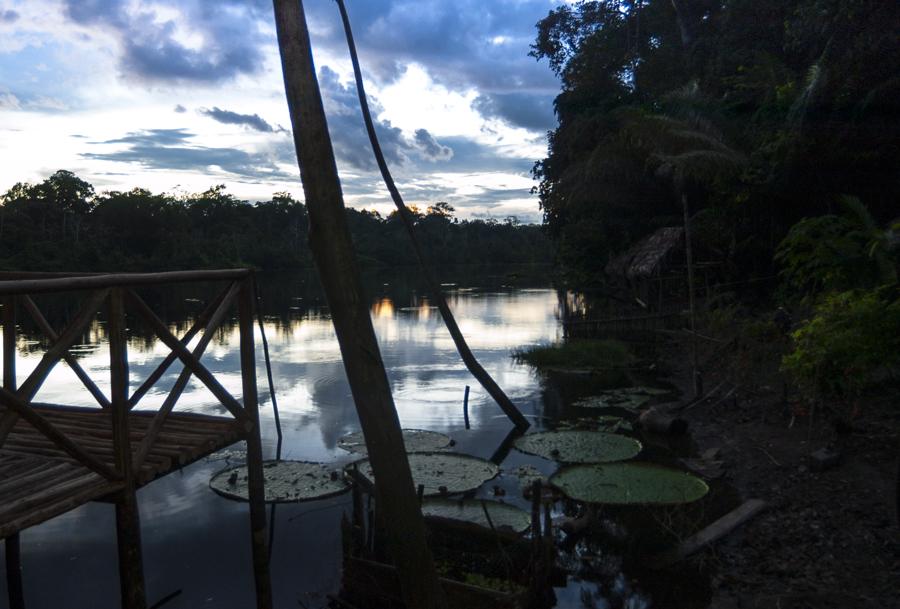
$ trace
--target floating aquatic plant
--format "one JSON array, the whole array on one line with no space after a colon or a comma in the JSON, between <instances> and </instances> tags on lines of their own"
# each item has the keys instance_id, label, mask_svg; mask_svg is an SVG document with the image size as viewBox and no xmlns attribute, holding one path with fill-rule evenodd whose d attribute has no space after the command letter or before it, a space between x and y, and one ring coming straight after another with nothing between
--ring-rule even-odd
<instances>
[{"instance_id":1,"label":"floating aquatic plant","mask_svg":"<svg viewBox=\"0 0 900 609\"><path fill-rule=\"evenodd\" d=\"M514 506L496 501L470 499L458 501L450 499L438 498L429 498L424 501L421 506L423 514L427 517L447 519L465 522L488 528L492 527L499 531L510 530L518 533L527 530L531 524L531 516L523 510ZM485 509L491 518L489 523L485 514Z\"/></svg>"},{"instance_id":2,"label":"floating aquatic plant","mask_svg":"<svg viewBox=\"0 0 900 609\"><path fill-rule=\"evenodd\" d=\"M627 505L635 504L673 505L693 502L705 496L709 489L704 481L686 472L648 463L609 463L576 465L564 468L551 477L550 482L572 499L588 503Z\"/></svg>"},{"instance_id":3,"label":"floating aquatic plant","mask_svg":"<svg viewBox=\"0 0 900 609\"><path fill-rule=\"evenodd\" d=\"M437 451L452 446L452 441L449 436L437 432L417 429L402 429L402 433L404 445L407 452L414 452ZM344 436L338 440L337 446L355 454L367 455L367 449L362 432L355 432Z\"/></svg>"},{"instance_id":4,"label":"floating aquatic plant","mask_svg":"<svg viewBox=\"0 0 900 609\"><path fill-rule=\"evenodd\" d=\"M208 461L214 461L223 460L227 462L245 462L247 457L246 449L224 449L210 454L207 458Z\"/></svg>"},{"instance_id":5,"label":"floating aquatic plant","mask_svg":"<svg viewBox=\"0 0 900 609\"><path fill-rule=\"evenodd\" d=\"M459 493L476 489L484 482L493 478L499 473L499 467L492 462L468 455L446 452L420 452L407 454L415 486L424 485L424 495L429 496ZM365 477L374 482L374 477L369 459L364 459L354 464Z\"/></svg>"},{"instance_id":6,"label":"floating aquatic plant","mask_svg":"<svg viewBox=\"0 0 900 609\"><path fill-rule=\"evenodd\" d=\"M349 484L343 479L342 472L322 463L299 461L265 461L263 465L265 492L265 501L275 503L308 501L325 498L342 493L350 488ZM249 498L247 465L223 470L215 475L210 481L210 487L219 494L228 498L247 501Z\"/></svg>"},{"instance_id":7,"label":"floating aquatic plant","mask_svg":"<svg viewBox=\"0 0 900 609\"><path fill-rule=\"evenodd\" d=\"M607 415L602 415L593 417L580 417L576 419L570 419L559 422L556 428L558 430L587 430L600 431L609 433L626 432L632 432L634 428L631 422L619 416Z\"/></svg>"},{"instance_id":8,"label":"floating aquatic plant","mask_svg":"<svg viewBox=\"0 0 900 609\"><path fill-rule=\"evenodd\" d=\"M573 403L574 406L582 408L607 408L614 407L621 408L631 411L636 411L649 402L653 397L669 393L668 390L650 387L639 386L615 389L603 391L597 395L581 399Z\"/></svg>"},{"instance_id":9,"label":"floating aquatic plant","mask_svg":"<svg viewBox=\"0 0 900 609\"><path fill-rule=\"evenodd\" d=\"M557 461L572 463L597 463L627 460L637 455L642 447L639 441L632 438L617 434L593 431L575 430L565 430L530 434L520 437L515 442L514 446L521 451Z\"/></svg>"}]
</instances>

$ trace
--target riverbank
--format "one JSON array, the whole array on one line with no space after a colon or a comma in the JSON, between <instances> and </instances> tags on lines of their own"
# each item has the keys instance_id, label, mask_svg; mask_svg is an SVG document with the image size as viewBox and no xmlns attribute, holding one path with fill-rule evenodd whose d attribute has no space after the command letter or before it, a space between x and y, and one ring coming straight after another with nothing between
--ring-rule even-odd
<instances>
[{"instance_id":1,"label":"riverbank","mask_svg":"<svg viewBox=\"0 0 900 609\"><path fill-rule=\"evenodd\" d=\"M718 448L727 479L744 499L759 498L769 503L767 510L712 547L689 559L712 572L713 609L814 608L894 609L898 604L900 573L900 533L896 511L896 479L900 441L900 410L888 389L866 403L859 415L848 425L828 411L806 411L777 369L787 338L773 333L750 340L737 336L712 336L718 340L698 340L698 358L709 398L680 411L689 422L698 453ZM687 396L692 395L691 339L687 333L661 348L660 357L672 380Z\"/></svg>"}]
</instances>

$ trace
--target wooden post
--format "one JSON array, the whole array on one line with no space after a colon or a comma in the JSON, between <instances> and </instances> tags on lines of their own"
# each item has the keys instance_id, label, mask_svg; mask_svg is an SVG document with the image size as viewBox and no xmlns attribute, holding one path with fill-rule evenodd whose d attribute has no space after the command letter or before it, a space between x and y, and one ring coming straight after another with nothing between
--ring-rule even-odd
<instances>
[{"instance_id":1,"label":"wooden post","mask_svg":"<svg viewBox=\"0 0 900 609\"><path fill-rule=\"evenodd\" d=\"M539 609L545 606L543 601L546 585L546 572L544 544L541 521L542 489L542 484L540 480L536 480L532 483L531 490L532 495L531 516L531 580L527 609Z\"/></svg>"},{"instance_id":2,"label":"wooden post","mask_svg":"<svg viewBox=\"0 0 900 609\"><path fill-rule=\"evenodd\" d=\"M352 487L352 530L353 534L352 541L353 556L360 557L368 557L367 552L367 532L365 512L361 487L354 477ZM353 468L357 471L357 464L353 464Z\"/></svg>"},{"instance_id":3,"label":"wooden post","mask_svg":"<svg viewBox=\"0 0 900 609\"><path fill-rule=\"evenodd\" d=\"M16 342L16 317L15 313L16 301L15 297L11 296L3 299L3 387L11 392L15 392L16 386L15 346ZM9 605L10 609L24 609L24 596L22 579L20 541L19 534L15 533L4 539L6 566L6 575Z\"/></svg>"},{"instance_id":4,"label":"wooden post","mask_svg":"<svg viewBox=\"0 0 900 609\"><path fill-rule=\"evenodd\" d=\"M131 463L132 457L129 430L129 412L128 395L129 385L124 304L122 288L114 288L109 295L109 316L107 327L110 353L111 399L113 443L116 469L123 478L124 486L117 496L115 503L121 601L123 609L145 609L147 605L143 572L139 509L136 493L136 482Z\"/></svg>"},{"instance_id":5,"label":"wooden post","mask_svg":"<svg viewBox=\"0 0 900 609\"><path fill-rule=\"evenodd\" d=\"M702 396L702 387L700 373L698 366L697 343L695 320L695 308L692 245L690 227L690 218L689 214L687 196L683 193L681 196L682 201L684 224L684 231L686 254L686 261L688 277L689 306L690 312L690 321L692 336L691 344L692 354L692 377L694 392L694 397L698 398Z\"/></svg>"},{"instance_id":6,"label":"wooden post","mask_svg":"<svg viewBox=\"0 0 900 609\"><path fill-rule=\"evenodd\" d=\"M411 609L443 609L447 606L426 541L425 525L417 499L397 413L361 283L346 218L343 197L315 70L302 2L295 0L274 0L275 20L295 144L310 222L309 242L326 295L346 371L368 450L375 478L378 510L386 524L388 544L399 575L404 603Z\"/></svg>"},{"instance_id":7,"label":"wooden post","mask_svg":"<svg viewBox=\"0 0 900 609\"><path fill-rule=\"evenodd\" d=\"M465 388L463 409L465 429L470 429L470 424L468 408L468 402L470 390L470 386L466 384Z\"/></svg>"},{"instance_id":8,"label":"wooden post","mask_svg":"<svg viewBox=\"0 0 900 609\"><path fill-rule=\"evenodd\" d=\"M247 435L247 450L248 484L254 574L258 609L271 609L273 601L269 567L269 556L267 547L264 479L263 475L261 438L259 420L255 357L253 314L254 308L254 291L251 279L245 279L241 284L239 298L240 353L243 397L243 407L252 426Z\"/></svg>"},{"instance_id":9,"label":"wooden post","mask_svg":"<svg viewBox=\"0 0 900 609\"><path fill-rule=\"evenodd\" d=\"M464 338L440 288L439 283L427 264L422 249L416 236L412 214L405 205L391 175L380 146L368 106L358 59L347 12L343 0L336 0L341 14L352 62L360 104L369 139L385 184L396 206L410 238L418 261L430 293L438 308L460 356L469 371L496 402L511 421L524 431L531 425L505 393L477 360Z\"/></svg>"}]
</instances>

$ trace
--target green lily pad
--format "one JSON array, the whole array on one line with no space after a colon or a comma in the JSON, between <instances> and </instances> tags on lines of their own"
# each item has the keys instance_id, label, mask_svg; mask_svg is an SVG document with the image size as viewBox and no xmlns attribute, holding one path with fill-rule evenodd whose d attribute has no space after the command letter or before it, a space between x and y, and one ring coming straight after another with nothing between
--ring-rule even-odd
<instances>
[{"instance_id":1,"label":"green lily pad","mask_svg":"<svg viewBox=\"0 0 900 609\"><path fill-rule=\"evenodd\" d=\"M265 488L265 502L270 503L280 503L310 501L325 498L345 492L351 487L344 479L341 471L322 463L299 461L267 461L262 464ZM226 469L214 475L209 484L215 492L227 498L246 501L249 499L247 465Z\"/></svg>"},{"instance_id":2,"label":"green lily pad","mask_svg":"<svg viewBox=\"0 0 900 609\"><path fill-rule=\"evenodd\" d=\"M452 446L452 441L449 436L437 432L417 429L402 429L402 434L406 452L423 452L440 450ZM367 449L362 432L355 432L344 436L338 440L337 446L355 454L367 455Z\"/></svg>"},{"instance_id":3,"label":"green lily pad","mask_svg":"<svg viewBox=\"0 0 900 609\"><path fill-rule=\"evenodd\" d=\"M484 482L497 476L500 468L492 462L468 455L446 452L419 452L407 454L415 486L424 485L424 496L430 496L460 493L476 489ZM369 459L364 459L354 464L365 477L374 482L374 477Z\"/></svg>"},{"instance_id":4,"label":"green lily pad","mask_svg":"<svg viewBox=\"0 0 900 609\"><path fill-rule=\"evenodd\" d=\"M208 461L214 461L223 460L227 462L246 462L247 454L245 449L227 449L212 453L207 458Z\"/></svg>"},{"instance_id":5,"label":"green lily pad","mask_svg":"<svg viewBox=\"0 0 900 609\"><path fill-rule=\"evenodd\" d=\"M422 512L425 517L448 519L472 523L487 528L493 528L499 531L504 529L516 532L522 532L528 529L531 524L530 514L521 509L511 505L495 501L468 500L456 501L450 499L436 498L430 498L422 502ZM490 516L490 524L485 515L485 508Z\"/></svg>"},{"instance_id":6,"label":"green lily pad","mask_svg":"<svg viewBox=\"0 0 900 609\"><path fill-rule=\"evenodd\" d=\"M568 430L564 431L543 432L525 435L516 440L514 446L521 451L557 461L572 463L601 463L627 460L637 455L642 448L641 443L632 438L616 434L592 431Z\"/></svg>"},{"instance_id":7,"label":"green lily pad","mask_svg":"<svg viewBox=\"0 0 900 609\"><path fill-rule=\"evenodd\" d=\"M628 432L635 431L632 423L622 417L610 415L602 415L593 417L582 417L572 420L564 420L559 422L556 427L556 431L567 430L587 430L607 432L607 433Z\"/></svg>"},{"instance_id":8,"label":"green lily pad","mask_svg":"<svg viewBox=\"0 0 900 609\"><path fill-rule=\"evenodd\" d=\"M551 483L572 499L588 503L623 505L641 504L670 505L689 503L704 497L709 489L704 481L686 472L647 463L613 463L605 464L576 465L564 468L551 477Z\"/></svg>"},{"instance_id":9,"label":"green lily pad","mask_svg":"<svg viewBox=\"0 0 900 609\"><path fill-rule=\"evenodd\" d=\"M603 415L596 417L595 422L597 426L597 430L609 433L614 433L622 431L633 431L633 425L624 418L610 415Z\"/></svg>"},{"instance_id":10,"label":"green lily pad","mask_svg":"<svg viewBox=\"0 0 900 609\"><path fill-rule=\"evenodd\" d=\"M601 392L597 395L581 399L573 403L574 406L582 408L607 408L614 407L621 408L631 411L636 411L651 401L654 396L671 393L667 390L651 387L637 386L609 390Z\"/></svg>"},{"instance_id":11,"label":"green lily pad","mask_svg":"<svg viewBox=\"0 0 900 609\"><path fill-rule=\"evenodd\" d=\"M622 408L633 412L638 410L643 406L650 402L651 396L624 394L605 394L581 399L573 403L573 406L581 408Z\"/></svg>"}]
</instances>

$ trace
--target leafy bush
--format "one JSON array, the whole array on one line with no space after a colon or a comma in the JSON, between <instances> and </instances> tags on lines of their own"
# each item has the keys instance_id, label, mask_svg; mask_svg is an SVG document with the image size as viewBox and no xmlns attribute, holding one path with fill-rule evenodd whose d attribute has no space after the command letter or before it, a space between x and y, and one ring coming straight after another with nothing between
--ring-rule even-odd
<instances>
[{"instance_id":1,"label":"leafy bush","mask_svg":"<svg viewBox=\"0 0 900 609\"><path fill-rule=\"evenodd\" d=\"M896 250L892 252L893 230L880 230L863 204L856 197L842 197L841 202L845 212L841 215L827 215L805 219L794 225L777 249L774 259L784 267L781 273L787 288L803 296L814 296L823 292L861 288L873 288L879 285L896 282Z\"/></svg>"},{"instance_id":2,"label":"leafy bush","mask_svg":"<svg viewBox=\"0 0 900 609\"><path fill-rule=\"evenodd\" d=\"M793 333L795 349L783 358L782 368L796 379L802 390L808 397L816 399L828 397L849 400L858 396L890 375L894 375L900 367L900 293L896 284L871 290L853 290L827 295L816 307L814 316Z\"/></svg>"}]
</instances>

